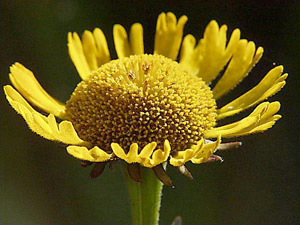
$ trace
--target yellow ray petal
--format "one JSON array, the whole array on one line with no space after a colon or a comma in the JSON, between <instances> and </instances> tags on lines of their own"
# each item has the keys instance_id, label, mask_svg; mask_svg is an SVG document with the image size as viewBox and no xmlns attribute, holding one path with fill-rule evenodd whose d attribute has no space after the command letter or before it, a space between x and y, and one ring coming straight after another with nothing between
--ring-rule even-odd
<instances>
[{"instance_id":1,"label":"yellow ray petal","mask_svg":"<svg viewBox=\"0 0 300 225\"><path fill-rule=\"evenodd\" d=\"M198 145L193 145L191 148L184 151L178 151L176 155L170 157L170 164L174 166L181 166L185 164L186 162L191 161L196 164L198 164L206 162L211 155L216 151L218 147L221 142L221 137L220 134L215 142L208 143L204 143L203 139L196 144Z\"/></svg>"},{"instance_id":2,"label":"yellow ray petal","mask_svg":"<svg viewBox=\"0 0 300 225\"><path fill-rule=\"evenodd\" d=\"M171 148L170 144L168 140L165 140L164 145L164 150L158 149L153 152L152 157L143 158L140 153L140 155L139 155L141 160L141 164L145 167L151 168L156 166L166 161L168 158L170 154Z\"/></svg>"},{"instance_id":3,"label":"yellow ray petal","mask_svg":"<svg viewBox=\"0 0 300 225\"><path fill-rule=\"evenodd\" d=\"M221 137L220 135L216 138L218 139L214 142L204 144L201 150L191 159L192 163L197 164L203 163L207 161L212 154L217 151L217 149L221 142Z\"/></svg>"},{"instance_id":4,"label":"yellow ray petal","mask_svg":"<svg viewBox=\"0 0 300 225\"><path fill-rule=\"evenodd\" d=\"M115 24L113 28L113 35L115 46L116 51L119 58L127 57L131 55L131 51L128 39L127 33L124 27L118 24Z\"/></svg>"},{"instance_id":5,"label":"yellow ray petal","mask_svg":"<svg viewBox=\"0 0 300 225\"><path fill-rule=\"evenodd\" d=\"M122 147L118 144L117 143L113 143L112 142L111 147L115 155L120 158L125 160L126 158L127 160L127 156L125 152Z\"/></svg>"},{"instance_id":6,"label":"yellow ray petal","mask_svg":"<svg viewBox=\"0 0 300 225\"><path fill-rule=\"evenodd\" d=\"M206 83L210 83L220 72L230 59L233 53L237 47L240 37L240 30L235 28L226 47L226 40L227 26L225 25L219 27L216 21L211 21L206 28L204 33L204 37L199 41L195 48L196 39L190 34L185 37L183 41L181 53L180 58L180 64L184 65L188 69L194 74L202 78Z\"/></svg>"},{"instance_id":7,"label":"yellow ray petal","mask_svg":"<svg viewBox=\"0 0 300 225\"><path fill-rule=\"evenodd\" d=\"M204 142L203 137L196 145L192 145L190 149L187 149L183 151L179 151L175 154L177 155L170 156L170 161L169 159L170 164L177 167L180 166L184 165L186 162L191 160L194 156L198 154L199 151L203 148Z\"/></svg>"},{"instance_id":8,"label":"yellow ray petal","mask_svg":"<svg viewBox=\"0 0 300 225\"><path fill-rule=\"evenodd\" d=\"M262 132L272 127L275 123L275 122L281 118L281 115L276 114L280 109L280 103L276 101L274 102L273 102L268 105L268 109L262 116L258 123L248 128L237 134L237 136L242 136L260 132Z\"/></svg>"},{"instance_id":9,"label":"yellow ray petal","mask_svg":"<svg viewBox=\"0 0 300 225\"><path fill-rule=\"evenodd\" d=\"M192 145L191 148L195 153L196 155L198 152L199 151L203 148L204 143L204 139L202 137L201 140L197 142L197 144L196 145Z\"/></svg>"},{"instance_id":10,"label":"yellow ray petal","mask_svg":"<svg viewBox=\"0 0 300 225\"><path fill-rule=\"evenodd\" d=\"M144 50L143 33L143 28L141 24L137 23L136 23L131 26L129 38L130 38L130 43L132 54L133 55L135 55L144 54Z\"/></svg>"},{"instance_id":11,"label":"yellow ray petal","mask_svg":"<svg viewBox=\"0 0 300 225\"><path fill-rule=\"evenodd\" d=\"M137 55L142 54L144 53L143 34L143 28L141 24L137 23L136 23L131 26L129 40L128 39L127 33L124 27L118 24L114 25L113 32L115 47L117 54L119 58L127 57L131 55Z\"/></svg>"},{"instance_id":12,"label":"yellow ray petal","mask_svg":"<svg viewBox=\"0 0 300 225\"><path fill-rule=\"evenodd\" d=\"M273 69L262 79L260 83L250 90L238 98L229 103L218 110L218 114L217 119L221 119L235 114L240 112L263 101L269 97L275 94L283 88L285 84L285 79L287 78L287 74L281 75L283 71L283 66L278 66Z\"/></svg>"},{"instance_id":13,"label":"yellow ray petal","mask_svg":"<svg viewBox=\"0 0 300 225\"><path fill-rule=\"evenodd\" d=\"M171 149L171 148L170 144L168 140L165 140L164 145L164 150L159 149L155 151L154 152L152 156L153 160L153 162L156 162L157 164L157 165L161 163L162 162L166 161L169 156Z\"/></svg>"},{"instance_id":14,"label":"yellow ray petal","mask_svg":"<svg viewBox=\"0 0 300 225\"><path fill-rule=\"evenodd\" d=\"M12 83L17 90L30 102L46 112L51 113L58 117L63 118L65 111L65 105L59 101L50 96L43 88L36 79L33 73L29 70L19 63L16 63L10 67L10 72L9 76Z\"/></svg>"},{"instance_id":15,"label":"yellow ray petal","mask_svg":"<svg viewBox=\"0 0 300 225\"><path fill-rule=\"evenodd\" d=\"M85 142L79 138L71 122L67 121L62 121L58 125L53 114L49 114L49 117L44 116L32 108L20 94L12 87L12 86L8 85L4 87L4 91L7 99L11 105L18 113L22 115L31 130L36 133L45 138L50 140L57 141L68 144L79 145L84 145L88 146L90 143Z\"/></svg>"},{"instance_id":16,"label":"yellow ray petal","mask_svg":"<svg viewBox=\"0 0 300 225\"><path fill-rule=\"evenodd\" d=\"M223 137L232 137L241 136L256 132L261 132L267 129L271 127L263 125L267 123L270 125L269 121L275 121L279 119L277 115L273 116L280 108L280 103L278 102L268 103L270 102L264 102L257 106L253 112L248 116L241 120L240 121L223 126L214 128L204 133L204 137L209 138L216 137L220 135Z\"/></svg>"},{"instance_id":17,"label":"yellow ray petal","mask_svg":"<svg viewBox=\"0 0 300 225\"><path fill-rule=\"evenodd\" d=\"M74 32L74 33L69 32L68 35L68 48L70 57L74 64L80 76L83 80L87 79L87 78L91 71L89 67L88 63L84 54L84 53L81 41L77 33Z\"/></svg>"},{"instance_id":18,"label":"yellow ray petal","mask_svg":"<svg viewBox=\"0 0 300 225\"><path fill-rule=\"evenodd\" d=\"M281 118L281 115L275 114L277 115L275 115L268 119L268 121L265 121L263 124L259 125L258 125L252 129L243 133L240 133L239 136L243 136L255 133L263 132L264 131L271 128L276 122L278 120Z\"/></svg>"},{"instance_id":19,"label":"yellow ray petal","mask_svg":"<svg viewBox=\"0 0 300 225\"><path fill-rule=\"evenodd\" d=\"M254 111L248 116L241 120L237 122L231 123L230 124L219 127L214 128L204 133L204 137L209 138L216 137L220 135L223 137L229 137L233 136L237 133L242 131L243 130L248 127L251 127L252 125L257 123L261 118L262 114L266 112L269 103L268 102L264 102L256 107Z\"/></svg>"},{"instance_id":20,"label":"yellow ray petal","mask_svg":"<svg viewBox=\"0 0 300 225\"><path fill-rule=\"evenodd\" d=\"M171 149L169 142L166 140L164 144L164 151L160 150L162 149L155 150L157 144L158 143L154 142L148 144L142 149L140 153L138 153L138 145L135 143L131 144L129 152L126 154L124 150L120 145L116 143L111 143L111 147L114 153L118 158L122 159L128 163L139 163L145 167L151 168L162 163L162 162L166 161L170 153Z\"/></svg>"},{"instance_id":21,"label":"yellow ray petal","mask_svg":"<svg viewBox=\"0 0 300 225\"><path fill-rule=\"evenodd\" d=\"M157 23L155 37L154 50L154 54L158 54L163 55L172 59L175 60L177 57L182 40L184 26L188 19L185 15L179 18L178 23L176 17L173 13L169 12L167 14L163 13L160 14L158 18Z\"/></svg>"},{"instance_id":22,"label":"yellow ray petal","mask_svg":"<svg viewBox=\"0 0 300 225\"><path fill-rule=\"evenodd\" d=\"M213 93L216 100L231 90L245 78L258 61L259 61L263 54L263 48L259 47L255 53L255 44L246 40L240 40L231 60L224 74L213 89Z\"/></svg>"},{"instance_id":23,"label":"yellow ray petal","mask_svg":"<svg viewBox=\"0 0 300 225\"><path fill-rule=\"evenodd\" d=\"M128 161L126 162L130 163L134 163L139 161L138 158L138 145L136 143L132 143L134 144L131 144L128 154L127 153Z\"/></svg>"},{"instance_id":24,"label":"yellow ray petal","mask_svg":"<svg viewBox=\"0 0 300 225\"><path fill-rule=\"evenodd\" d=\"M156 142L152 142L152 143L147 144L141 151L139 155L139 157L145 159L150 157L155 149L157 145L157 143Z\"/></svg>"},{"instance_id":25,"label":"yellow ray petal","mask_svg":"<svg viewBox=\"0 0 300 225\"><path fill-rule=\"evenodd\" d=\"M95 70L101 66L101 65L106 63L110 61L110 54L108 48L106 39L102 31L98 28L97 28L95 29L94 29L93 33L89 31L84 31L82 38L82 44L85 57L91 71Z\"/></svg>"},{"instance_id":26,"label":"yellow ray petal","mask_svg":"<svg viewBox=\"0 0 300 225\"><path fill-rule=\"evenodd\" d=\"M69 54L79 74L83 80L87 79L87 78L91 71L96 69L105 63L110 61L110 55L106 39L101 29L97 28L92 33L89 31L85 31L81 41L77 33L68 33L68 42Z\"/></svg>"},{"instance_id":27,"label":"yellow ray petal","mask_svg":"<svg viewBox=\"0 0 300 225\"><path fill-rule=\"evenodd\" d=\"M111 146L112 149L115 155L120 158L124 160L128 163L140 163L140 159L138 155L138 145L135 143L131 144L130 148L127 154L126 154L124 150L120 145L116 143L112 143Z\"/></svg>"},{"instance_id":28,"label":"yellow ray petal","mask_svg":"<svg viewBox=\"0 0 300 225\"><path fill-rule=\"evenodd\" d=\"M84 54L89 67L89 69L90 71L95 70L99 67L98 66L96 55L96 50L97 52L95 40L92 33L90 31L86 30L83 34L82 37L82 45Z\"/></svg>"},{"instance_id":29,"label":"yellow ray petal","mask_svg":"<svg viewBox=\"0 0 300 225\"><path fill-rule=\"evenodd\" d=\"M71 155L78 159L93 162L102 162L107 161L111 158L112 154L109 154L104 151L98 147L96 146L89 150L88 148L81 146L68 146L67 148L67 152Z\"/></svg>"},{"instance_id":30,"label":"yellow ray petal","mask_svg":"<svg viewBox=\"0 0 300 225\"><path fill-rule=\"evenodd\" d=\"M176 155L172 156L170 156L170 160L169 161L171 165L176 166L181 166L191 159L194 155L194 151L191 149L187 149L183 151L178 151Z\"/></svg>"}]
</instances>

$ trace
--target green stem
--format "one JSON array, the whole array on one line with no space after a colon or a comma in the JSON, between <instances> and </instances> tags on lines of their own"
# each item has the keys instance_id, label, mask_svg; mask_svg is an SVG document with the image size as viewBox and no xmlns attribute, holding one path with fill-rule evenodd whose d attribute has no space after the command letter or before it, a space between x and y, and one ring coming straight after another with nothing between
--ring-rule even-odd
<instances>
[{"instance_id":1,"label":"green stem","mask_svg":"<svg viewBox=\"0 0 300 225\"><path fill-rule=\"evenodd\" d=\"M152 169L141 167L141 176L142 182L136 182L132 180L129 176L125 165L123 165L123 171L126 181L128 190L131 209L132 215L132 220L134 225L158 225L159 217L159 213L161 198L162 188L162 184L157 178L153 172Z\"/></svg>"}]
</instances>

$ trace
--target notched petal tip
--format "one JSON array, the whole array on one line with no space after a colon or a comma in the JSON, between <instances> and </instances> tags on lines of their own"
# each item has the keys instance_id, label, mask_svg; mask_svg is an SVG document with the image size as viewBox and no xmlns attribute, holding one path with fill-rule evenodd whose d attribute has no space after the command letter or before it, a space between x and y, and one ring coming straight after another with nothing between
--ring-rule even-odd
<instances>
[{"instance_id":1,"label":"notched petal tip","mask_svg":"<svg viewBox=\"0 0 300 225\"><path fill-rule=\"evenodd\" d=\"M172 24L176 24L177 23L177 19L174 13L170 12L167 12L166 16L167 14L167 21L170 25L170 22Z\"/></svg>"},{"instance_id":2,"label":"notched petal tip","mask_svg":"<svg viewBox=\"0 0 300 225\"><path fill-rule=\"evenodd\" d=\"M194 74L202 78L205 82L209 84L212 80L216 78L220 72L226 65L231 58L237 47L240 37L240 30L235 30L232 34L228 42L227 41L227 26L223 25L219 28L218 24L215 20L211 20L205 29L203 37L198 43L196 47L192 46L186 41L182 46L182 52L180 56L180 63L190 70Z\"/></svg>"},{"instance_id":3,"label":"notched petal tip","mask_svg":"<svg viewBox=\"0 0 300 225\"><path fill-rule=\"evenodd\" d=\"M113 35L115 46L116 51L119 58L128 57L131 55L139 55L144 53L143 32L143 28L141 24L139 23L135 23L131 26L129 36L129 38L126 31L124 27L119 24L114 25L113 30Z\"/></svg>"},{"instance_id":4,"label":"notched petal tip","mask_svg":"<svg viewBox=\"0 0 300 225\"><path fill-rule=\"evenodd\" d=\"M154 48L154 54L158 54L163 55L174 60L177 58L177 57L182 40L184 26L187 21L187 17L183 16L179 18L178 23L176 17L173 13L169 12L167 14L163 13L160 14L157 20L157 24L156 28Z\"/></svg>"},{"instance_id":5,"label":"notched petal tip","mask_svg":"<svg viewBox=\"0 0 300 225\"><path fill-rule=\"evenodd\" d=\"M164 144L164 149L156 149L158 143L154 142L148 143L147 145L143 147L143 149L139 151L138 148L139 148L137 143L135 143L131 144L128 152L126 153L125 151L119 144L115 143L111 143L111 147L114 154L119 158L123 160L130 165L132 165L137 164L148 168L152 168L164 162L168 159L169 156L171 151L171 147L169 141L165 139Z\"/></svg>"}]
</instances>

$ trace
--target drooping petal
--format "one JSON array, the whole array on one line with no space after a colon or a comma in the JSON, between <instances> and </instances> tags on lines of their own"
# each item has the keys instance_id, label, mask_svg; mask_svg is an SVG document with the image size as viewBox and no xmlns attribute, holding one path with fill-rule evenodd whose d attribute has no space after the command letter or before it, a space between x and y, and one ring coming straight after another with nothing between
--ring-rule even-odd
<instances>
[{"instance_id":1,"label":"drooping petal","mask_svg":"<svg viewBox=\"0 0 300 225\"><path fill-rule=\"evenodd\" d=\"M176 155L175 156L171 156L169 161L171 165L176 166L180 166L184 164L188 161L191 160L194 155L194 151L191 149L187 149L183 151L178 151Z\"/></svg>"},{"instance_id":2,"label":"drooping petal","mask_svg":"<svg viewBox=\"0 0 300 225\"><path fill-rule=\"evenodd\" d=\"M157 23L155 37L154 50L154 54L159 54L165 56L174 60L177 58L180 47L182 40L184 26L188 19L185 15L179 18L177 23L177 21L176 17L173 13L169 12L167 14L163 13L160 14L158 18Z\"/></svg>"},{"instance_id":3,"label":"drooping petal","mask_svg":"<svg viewBox=\"0 0 300 225\"><path fill-rule=\"evenodd\" d=\"M156 166L167 160L168 157L170 153L171 149L169 142L166 140L164 143L164 150L159 149L155 150L157 143L155 142L150 143L145 146L140 152L139 154L138 149L138 145L135 143L131 144L130 149L127 154L126 154L124 150L120 145L116 143L111 143L111 147L115 155L120 158L124 160L128 163L139 163L145 167L151 168Z\"/></svg>"},{"instance_id":4,"label":"drooping petal","mask_svg":"<svg viewBox=\"0 0 300 225\"><path fill-rule=\"evenodd\" d=\"M138 156L138 145L135 143L131 144L129 152L126 154L124 150L120 145L116 143L112 143L111 146L112 149L115 155L120 158L124 160L129 163L139 163L140 161L140 160Z\"/></svg>"},{"instance_id":5,"label":"drooping petal","mask_svg":"<svg viewBox=\"0 0 300 225\"><path fill-rule=\"evenodd\" d=\"M112 142L111 147L115 155L120 158L125 160L126 158L127 160L127 156L125 152L122 147L118 144L117 143L113 143Z\"/></svg>"},{"instance_id":6,"label":"drooping petal","mask_svg":"<svg viewBox=\"0 0 300 225\"><path fill-rule=\"evenodd\" d=\"M147 144L141 151L139 155L140 158L145 159L150 158L150 157L155 149L157 145L157 143L156 142L152 142L152 143Z\"/></svg>"},{"instance_id":7,"label":"drooping petal","mask_svg":"<svg viewBox=\"0 0 300 225\"><path fill-rule=\"evenodd\" d=\"M191 159L192 163L197 164L204 163L211 157L213 153L217 151L217 149L221 142L221 137L220 134L217 138L217 140L215 142L205 143L201 149L202 150L198 151L196 155Z\"/></svg>"},{"instance_id":8,"label":"drooping petal","mask_svg":"<svg viewBox=\"0 0 300 225\"><path fill-rule=\"evenodd\" d=\"M130 163L134 163L139 161L138 156L137 158L138 152L138 145L135 143L131 145L128 153L127 154L128 159L127 162Z\"/></svg>"},{"instance_id":9,"label":"drooping petal","mask_svg":"<svg viewBox=\"0 0 300 225\"><path fill-rule=\"evenodd\" d=\"M41 109L47 113L51 113L58 117L63 118L65 111L65 105L48 94L39 83L32 72L19 63L16 63L10 67L10 72L9 76L11 81L14 86L27 100Z\"/></svg>"},{"instance_id":10,"label":"drooping petal","mask_svg":"<svg viewBox=\"0 0 300 225\"><path fill-rule=\"evenodd\" d=\"M258 62L263 54L263 48L259 47L255 52L255 46L254 42L245 40L240 40L231 60L223 75L216 85L213 90L214 98L217 99L221 97L227 93L231 90L237 85L248 75L251 70Z\"/></svg>"},{"instance_id":11,"label":"drooping petal","mask_svg":"<svg viewBox=\"0 0 300 225\"><path fill-rule=\"evenodd\" d=\"M151 168L156 166L166 161L168 158L170 154L171 148L170 144L168 140L165 140L164 145L164 150L158 149L153 152L152 157L146 157L144 158L142 153L142 151L140 155L141 161L141 163L143 166Z\"/></svg>"},{"instance_id":12,"label":"drooping petal","mask_svg":"<svg viewBox=\"0 0 300 225\"><path fill-rule=\"evenodd\" d=\"M32 108L20 94L11 86L7 84L4 89L7 99L11 105L18 113L22 115L25 120L32 131L47 139L73 145L88 145L90 144L80 139L77 134L71 122L65 120L57 124L55 117L52 113L48 117L44 116Z\"/></svg>"},{"instance_id":13,"label":"drooping petal","mask_svg":"<svg viewBox=\"0 0 300 225\"><path fill-rule=\"evenodd\" d=\"M233 53L237 47L240 37L240 30L235 28L226 47L226 39L227 29L226 25L219 27L216 21L211 21L206 28L204 33L204 37L199 41L196 47L196 39L190 34L185 37L183 41L181 53L180 58L180 64L186 67L189 71L198 76L202 78L206 83L210 83L220 72L228 62L232 56Z\"/></svg>"},{"instance_id":14,"label":"drooping petal","mask_svg":"<svg viewBox=\"0 0 300 225\"><path fill-rule=\"evenodd\" d=\"M131 26L129 37L128 41L128 36L126 31L124 27L118 24L114 25L113 32L115 47L117 54L119 58L127 57L131 55L135 55L144 54L143 32L143 28L141 24L137 23L136 23Z\"/></svg>"},{"instance_id":15,"label":"drooping petal","mask_svg":"<svg viewBox=\"0 0 300 225\"><path fill-rule=\"evenodd\" d=\"M203 138L202 140L197 143L197 145L193 145L191 148L184 151L178 151L176 155L170 157L170 164L174 166L181 166L185 164L186 162L191 161L196 164L198 164L206 162L212 154L216 151L218 147L221 142L221 137L220 134L215 142L205 143Z\"/></svg>"},{"instance_id":16,"label":"drooping petal","mask_svg":"<svg viewBox=\"0 0 300 225\"><path fill-rule=\"evenodd\" d=\"M108 48L106 39L102 31L98 28L95 28L92 34L90 31L85 31L81 42L80 38L77 33L68 33L68 44L69 54L79 74L83 80L87 79L91 71L96 69L102 65L110 60L110 54Z\"/></svg>"},{"instance_id":17,"label":"drooping petal","mask_svg":"<svg viewBox=\"0 0 300 225\"><path fill-rule=\"evenodd\" d=\"M255 109L250 115L239 121L223 126L214 128L204 133L204 137L209 138L216 137L220 135L223 137L232 137L241 136L257 132L261 132L265 130L270 128L280 117L280 115L273 115L278 112L280 108L280 103L278 102L268 103L270 102L263 102L255 108Z\"/></svg>"},{"instance_id":18,"label":"drooping petal","mask_svg":"<svg viewBox=\"0 0 300 225\"><path fill-rule=\"evenodd\" d=\"M260 83L250 90L238 98L227 104L221 108L217 112L218 114L217 119L221 119L235 114L240 112L263 101L269 97L275 94L283 88L285 84L285 79L287 78L287 74L282 75L283 70L283 66L278 66L268 72L266 76L262 79Z\"/></svg>"},{"instance_id":19,"label":"drooping petal","mask_svg":"<svg viewBox=\"0 0 300 225\"><path fill-rule=\"evenodd\" d=\"M171 156L169 161L171 165L176 166L176 167L184 165L185 163L189 161L202 149L204 144L204 140L202 139L196 144L198 145L193 145L191 149L187 149L183 151L178 151L176 154L176 155Z\"/></svg>"},{"instance_id":20,"label":"drooping petal","mask_svg":"<svg viewBox=\"0 0 300 225\"><path fill-rule=\"evenodd\" d=\"M96 146L91 149L86 148L88 147L80 146L68 146L67 148L67 152L71 155L81 160L85 160L91 162L102 162L107 161L111 158L112 154L109 154L104 151L98 147Z\"/></svg>"}]
</instances>

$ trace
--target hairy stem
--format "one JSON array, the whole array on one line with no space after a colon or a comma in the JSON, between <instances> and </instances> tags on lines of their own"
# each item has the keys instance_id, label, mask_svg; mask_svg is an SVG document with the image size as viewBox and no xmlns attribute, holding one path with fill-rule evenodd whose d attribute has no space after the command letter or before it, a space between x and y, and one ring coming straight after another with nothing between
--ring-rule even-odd
<instances>
[{"instance_id":1,"label":"hairy stem","mask_svg":"<svg viewBox=\"0 0 300 225\"><path fill-rule=\"evenodd\" d=\"M158 225L162 188L162 184L157 178L151 169L142 167L140 171L142 181L140 182L133 181L129 176L125 165L123 165L123 171L126 181L128 190L131 209L132 215L132 221L134 225Z\"/></svg>"}]
</instances>

